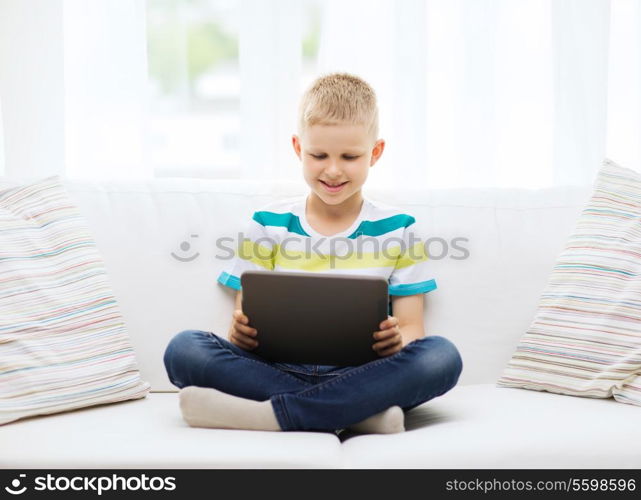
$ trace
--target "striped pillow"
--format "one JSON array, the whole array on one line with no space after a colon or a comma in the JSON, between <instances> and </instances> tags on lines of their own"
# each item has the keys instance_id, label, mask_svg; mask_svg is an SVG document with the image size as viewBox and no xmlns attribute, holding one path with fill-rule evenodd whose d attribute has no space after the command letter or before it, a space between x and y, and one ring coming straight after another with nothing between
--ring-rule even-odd
<instances>
[{"instance_id":1,"label":"striped pillow","mask_svg":"<svg viewBox=\"0 0 641 500\"><path fill-rule=\"evenodd\" d=\"M35 415L48 414L94 405L144 397L149 392L149 384L141 379L120 312L107 280L105 268L84 221L62 186L58 177L51 177L38 182L0 192L0 424Z\"/></svg>"},{"instance_id":2,"label":"striped pillow","mask_svg":"<svg viewBox=\"0 0 641 500\"><path fill-rule=\"evenodd\" d=\"M497 384L503 387L514 387L572 395L600 398L614 397L619 402L641 405L641 175L606 160L595 183L595 191L558 259L540 299L538 311L529 329L522 338Z\"/></svg>"}]
</instances>

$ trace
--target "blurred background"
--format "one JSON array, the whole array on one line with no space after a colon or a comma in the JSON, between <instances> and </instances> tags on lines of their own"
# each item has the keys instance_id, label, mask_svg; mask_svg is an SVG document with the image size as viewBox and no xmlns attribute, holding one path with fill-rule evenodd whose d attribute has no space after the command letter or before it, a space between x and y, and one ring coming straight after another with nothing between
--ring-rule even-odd
<instances>
[{"instance_id":1,"label":"blurred background","mask_svg":"<svg viewBox=\"0 0 641 500\"><path fill-rule=\"evenodd\" d=\"M335 71L350 72L367 80L378 94L380 113L380 135L387 143L384 155L370 173L370 184L426 187L536 187L591 184L604 156L632 169L641 170L641 0L0 0L0 174L24 178L60 174L79 179L142 179L160 177L300 179L300 164L291 147L300 95L317 76Z\"/></svg>"}]
</instances>

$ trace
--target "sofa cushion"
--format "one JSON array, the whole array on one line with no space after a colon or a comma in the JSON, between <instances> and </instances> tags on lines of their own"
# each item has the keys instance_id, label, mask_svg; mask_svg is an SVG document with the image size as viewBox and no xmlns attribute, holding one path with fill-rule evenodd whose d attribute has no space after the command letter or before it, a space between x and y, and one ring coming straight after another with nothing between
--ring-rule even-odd
<instances>
[{"instance_id":1,"label":"sofa cushion","mask_svg":"<svg viewBox=\"0 0 641 500\"><path fill-rule=\"evenodd\" d=\"M613 397L622 402L641 406L641 174L607 161L599 173L594 192L550 275L547 286L541 296L538 310L533 322L522 338L498 382L498 386L513 387L581 396L606 398Z\"/></svg>"},{"instance_id":2,"label":"sofa cushion","mask_svg":"<svg viewBox=\"0 0 641 500\"><path fill-rule=\"evenodd\" d=\"M177 393L152 393L143 399L76 410L45 417L28 418L0 428L0 468L336 468L640 468L641 429L638 425L638 408L611 400L562 396L555 394L497 387L493 384L462 385L408 412L405 433L390 435L341 435L342 443L332 434L316 432L269 432L191 428L181 418Z\"/></svg>"},{"instance_id":3,"label":"sofa cushion","mask_svg":"<svg viewBox=\"0 0 641 500\"><path fill-rule=\"evenodd\" d=\"M641 428L638 424L639 409L630 405L622 405L611 399L580 398L549 393L497 387L493 384L455 386L451 391L412 410L406 416L406 433L394 435L353 435L343 441L343 465L350 468L450 468L473 469L512 468L569 469L602 468L641 468Z\"/></svg>"},{"instance_id":4,"label":"sofa cushion","mask_svg":"<svg viewBox=\"0 0 641 500\"><path fill-rule=\"evenodd\" d=\"M0 427L0 468L152 468L332 468L340 465L340 442L334 433L308 432L272 432L194 428L185 423L180 412L177 393L151 393L144 399L77 410L46 417L36 417L22 420L9 426Z\"/></svg>"},{"instance_id":5,"label":"sofa cushion","mask_svg":"<svg viewBox=\"0 0 641 500\"><path fill-rule=\"evenodd\" d=\"M32 184L8 189L0 193L0 424L33 415L54 413L80 407L143 397L149 392L149 384L141 380L120 312L107 280L106 273L95 244L81 216L55 176Z\"/></svg>"}]
</instances>

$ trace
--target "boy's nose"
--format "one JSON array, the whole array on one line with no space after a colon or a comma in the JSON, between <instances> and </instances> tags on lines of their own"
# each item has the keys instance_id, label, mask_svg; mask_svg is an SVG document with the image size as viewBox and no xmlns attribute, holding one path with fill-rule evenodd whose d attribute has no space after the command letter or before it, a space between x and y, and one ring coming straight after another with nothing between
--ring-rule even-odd
<instances>
[{"instance_id":1,"label":"boy's nose","mask_svg":"<svg viewBox=\"0 0 641 500\"><path fill-rule=\"evenodd\" d=\"M341 170L336 161L333 161L328 165L326 169L326 173L331 177L337 177L341 175Z\"/></svg>"}]
</instances>

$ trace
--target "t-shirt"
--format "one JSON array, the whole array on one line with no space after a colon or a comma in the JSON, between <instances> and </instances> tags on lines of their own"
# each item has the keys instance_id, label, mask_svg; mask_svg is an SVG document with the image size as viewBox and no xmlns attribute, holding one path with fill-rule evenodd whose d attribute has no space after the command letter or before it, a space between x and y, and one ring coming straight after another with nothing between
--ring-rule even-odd
<instances>
[{"instance_id":1,"label":"t-shirt","mask_svg":"<svg viewBox=\"0 0 641 500\"><path fill-rule=\"evenodd\" d=\"M236 290L241 290L240 277L244 271L259 270L350 275L372 275L387 279L389 295L411 295L429 292L437 288L426 249L426 241L415 230L415 218L395 207L364 197L359 215L348 229L330 236L320 234L309 225L305 213L307 194L271 202L256 211L235 244L233 256L218 277L218 282Z\"/></svg>"}]
</instances>

